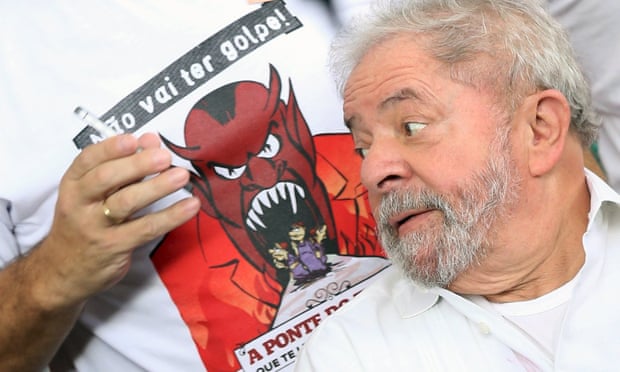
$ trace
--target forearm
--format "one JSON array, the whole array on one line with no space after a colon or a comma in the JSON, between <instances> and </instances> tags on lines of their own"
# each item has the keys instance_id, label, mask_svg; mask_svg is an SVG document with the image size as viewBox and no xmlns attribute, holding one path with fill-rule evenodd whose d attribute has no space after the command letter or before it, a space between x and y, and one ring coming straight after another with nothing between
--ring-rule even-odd
<instances>
[{"instance_id":1,"label":"forearm","mask_svg":"<svg viewBox=\"0 0 620 372\"><path fill-rule=\"evenodd\" d=\"M12 263L0 272L0 293L2 297L0 304L0 371L39 371L47 365L74 324L83 306L82 302L72 303L64 303L62 299L55 295L55 279L51 273L53 269L45 256L45 250L35 249L31 254Z\"/></svg>"}]
</instances>

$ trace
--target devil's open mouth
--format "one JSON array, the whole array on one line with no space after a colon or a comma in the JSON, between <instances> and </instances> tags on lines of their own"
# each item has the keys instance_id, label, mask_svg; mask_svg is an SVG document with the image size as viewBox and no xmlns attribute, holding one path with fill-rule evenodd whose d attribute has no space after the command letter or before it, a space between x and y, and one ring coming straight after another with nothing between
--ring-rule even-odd
<instances>
[{"instance_id":1,"label":"devil's open mouth","mask_svg":"<svg viewBox=\"0 0 620 372\"><path fill-rule=\"evenodd\" d=\"M291 182L280 182L273 187L262 191L257 194L252 201L246 222L247 226L254 231L257 231L257 225L265 229L267 228L262 219L266 211L274 207L278 207L281 202L290 205L291 211L294 216L298 212L298 207L297 198L305 199L305 192L302 187Z\"/></svg>"},{"instance_id":2,"label":"devil's open mouth","mask_svg":"<svg viewBox=\"0 0 620 372\"><path fill-rule=\"evenodd\" d=\"M263 190L254 196L250 203L250 207L246 215L245 224L253 239L261 245L270 247L277 242L289 241L288 234L291 224L301 222L309 229L314 228L323 220L319 214L318 209L311 196L304 187L292 182L280 182L270 188Z\"/></svg>"}]
</instances>

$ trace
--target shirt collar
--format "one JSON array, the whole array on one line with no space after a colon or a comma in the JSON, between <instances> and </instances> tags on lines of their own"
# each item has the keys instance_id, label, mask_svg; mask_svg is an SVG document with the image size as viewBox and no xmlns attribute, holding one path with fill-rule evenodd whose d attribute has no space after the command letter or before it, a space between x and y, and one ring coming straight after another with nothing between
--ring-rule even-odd
<instances>
[{"instance_id":1,"label":"shirt collar","mask_svg":"<svg viewBox=\"0 0 620 372\"><path fill-rule=\"evenodd\" d=\"M406 318L414 317L424 312L433 307L439 298L439 295L432 289L427 289L415 283L404 275L401 274L399 269L392 267L395 273L399 273L393 277L397 280L396 281L393 286L392 292L393 290L392 298L394 298L396 306L401 317Z\"/></svg>"},{"instance_id":2,"label":"shirt collar","mask_svg":"<svg viewBox=\"0 0 620 372\"><path fill-rule=\"evenodd\" d=\"M437 302L440 296L454 300L465 301L461 297L445 289L439 288L432 288L428 289L418 285L402 275L398 279L393 288L394 296L397 300L397 306L401 316L405 318L419 315L434 306ZM613 190L610 186L592 172L586 169L586 180L590 193L591 205L589 213L589 223L588 230L593 222L595 217L601 208L604 202L608 202L616 204L620 206L620 195Z\"/></svg>"},{"instance_id":3,"label":"shirt collar","mask_svg":"<svg viewBox=\"0 0 620 372\"><path fill-rule=\"evenodd\" d=\"M586 179L587 184L590 194L590 210L588 214L589 219L588 230L591 228L596 215L600 210L604 202L609 202L620 206L620 195L615 191L604 181L588 169L585 169Z\"/></svg>"}]
</instances>

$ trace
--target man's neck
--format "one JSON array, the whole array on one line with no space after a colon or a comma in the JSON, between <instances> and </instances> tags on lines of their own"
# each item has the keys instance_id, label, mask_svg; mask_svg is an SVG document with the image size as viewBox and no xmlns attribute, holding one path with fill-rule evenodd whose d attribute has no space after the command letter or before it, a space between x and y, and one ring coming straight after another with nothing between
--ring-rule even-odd
<instances>
[{"instance_id":1,"label":"man's neck","mask_svg":"<svg viewBox=\"0 0 620 372\"><path fill-rule=\"evenodd\" d=\"M527 231L528 233L517 236L505 237L499 241L507 242L501 247L491 247L480 263L464 272L447 288L460 294L485 296L489 301L499 303L528 300L540 297L560 287L575 277L585 262L585 254L582 239L587 227L590 198L584 181L583 188L556 200L563 205L553 212L542 211L538 216L531 216L534 222L526 220L525 224L504 230L511 231Z\"/></svg>"}]
</instances>

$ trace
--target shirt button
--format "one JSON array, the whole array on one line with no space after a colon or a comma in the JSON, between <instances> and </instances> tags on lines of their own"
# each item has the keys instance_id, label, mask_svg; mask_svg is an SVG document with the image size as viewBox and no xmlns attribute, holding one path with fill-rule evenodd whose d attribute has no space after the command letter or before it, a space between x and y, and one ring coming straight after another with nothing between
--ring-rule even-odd
<instances>
[{"instance_id":1,"label":"shirt button","mask_svg":"<svg viewBox=\"0 0 620 372\"><path fill-rule=\"evenodd\" d=\"M478 322L478 328L481 333L485 335L491 334L490 333L491 331L489 326L485 323L484 322L480 322L479 324Z\"/></svg>"}]
</instances>

